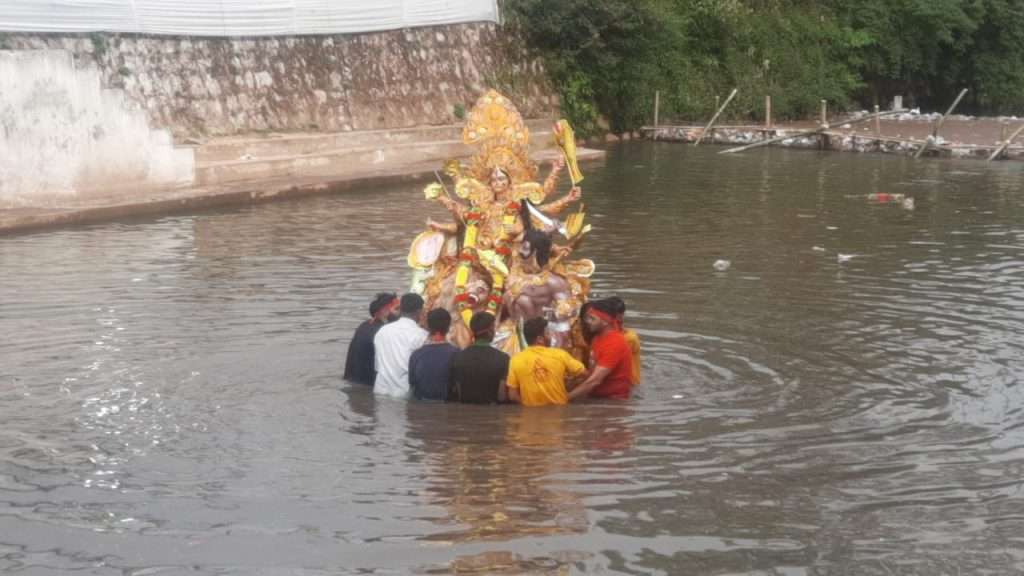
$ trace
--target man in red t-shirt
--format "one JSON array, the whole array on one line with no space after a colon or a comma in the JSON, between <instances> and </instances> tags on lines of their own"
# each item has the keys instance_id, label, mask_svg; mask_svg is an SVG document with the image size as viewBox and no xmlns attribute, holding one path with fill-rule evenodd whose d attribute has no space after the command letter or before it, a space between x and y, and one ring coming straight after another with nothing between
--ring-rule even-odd
<instances>
[{"instance_id":1,"label":"man in red t-shirt","mask_svg":"<svg viewBox=\"0 0 1024 576\"><path fill-rule=\"evenodd\" d=\"M592 303L584 318L590 332L594 335L591 344L591 353L594 363L593 370L586 380L571 391L569 395L570 401L587 396L620 399L629 399L632 385L632 352L622 332L616 329L615 311L608 302L598 301Z\"/></svg>"}]
</instances>

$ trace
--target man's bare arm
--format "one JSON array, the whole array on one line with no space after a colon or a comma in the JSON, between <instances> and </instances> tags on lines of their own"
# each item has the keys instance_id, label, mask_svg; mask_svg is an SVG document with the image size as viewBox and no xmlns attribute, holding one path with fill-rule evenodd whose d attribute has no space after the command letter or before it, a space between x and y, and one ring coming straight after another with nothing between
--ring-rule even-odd
<instances>
[{"instance_id":1,"label":"man's bare arm","mask_svg":"<svg viewBox=\"0 0 1024 576\"><path fill-rule=\"evenodd\" d=\"M576 387L570 392L569 397L570 401L589 395L591 391L601 384L610 373L611 369L601 366L596 366L590 375L583 383Z\"/></svg>"},{"instance_id":2,"label":"man's bare arm","mask_svg":"<svg viewBox=\"0 0 1024 576\"><path fill-rule=\"evenodd\" d=\"M519 404L522 400L521 395L518 388L508 388L504 380L499 383L499 398L503 401L507 400ZM503 398L504 395L507 398Z\"/></svg>"}]
</instances>

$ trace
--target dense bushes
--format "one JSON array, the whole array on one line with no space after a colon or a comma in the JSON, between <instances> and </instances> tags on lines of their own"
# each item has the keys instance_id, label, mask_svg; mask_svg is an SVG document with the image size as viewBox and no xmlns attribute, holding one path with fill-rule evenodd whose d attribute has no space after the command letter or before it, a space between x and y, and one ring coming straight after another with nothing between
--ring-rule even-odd
<instances>
[{"instance_id":1,"label":"dense bushes","mask_svg":"<svg viewBox=\"0 0 1024 576\"><path fill-rule=\"evenodd\" d=\"M563 97L563 108L583 133L599 131L602 117L614 133L633 129L651 119L654 91L662 92L662 117L680 120L708 119L717 97L738 86L740 95L727 113L734 118L762 118L764 94L772 94L774 114L779 118L810 116L823 98L836 108L888 103L895 94L903 95L907 104L935 108L945 106L962 86L972 89L963 109L991 113L1021 112L1024 107L1024 0L505 0L507 23L520 29L531 46L541 52Z\"/></svg>"}]
</instances>

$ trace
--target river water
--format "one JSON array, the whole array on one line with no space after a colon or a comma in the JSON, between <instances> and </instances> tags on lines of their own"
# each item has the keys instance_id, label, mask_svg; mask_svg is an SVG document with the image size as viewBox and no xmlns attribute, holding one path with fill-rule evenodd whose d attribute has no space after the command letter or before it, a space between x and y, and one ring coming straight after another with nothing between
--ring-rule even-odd
<instances>
[{"instance_id":1,"label":"river water","mask_svg":"<svg viewBox=\"0 0 1024 576\"><path fill-rule=\"evenodd\" d=\"M627 298L630 323L644 339L644 382L633 402L536 409L419 404L382 399L339 380L347 343L374 292L406 285L405 250L429 211L417 184L231 210L70 229L0 239L0 572L16 574L567 574L1024 574L1024 196L1019 165L771 150L726 158L710 147L634 143L611 149L606 165L586 166L585 198L595 231L583 252L598 263L594 290ZM907 194L915 199L915 210L868 202L870 193ZM719 258L732 262L725 273L711 267Z\"/></svg>"}]
</instances>

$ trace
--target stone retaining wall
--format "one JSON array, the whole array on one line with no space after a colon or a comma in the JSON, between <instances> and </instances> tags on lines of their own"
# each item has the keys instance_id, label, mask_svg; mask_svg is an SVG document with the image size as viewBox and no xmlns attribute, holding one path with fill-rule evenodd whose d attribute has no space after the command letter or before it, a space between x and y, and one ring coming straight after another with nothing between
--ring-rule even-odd
<instances>
[{"instance_id":1,"label":"stone retaining wall","mask_svg":"<svg viewBox=\"0 0 1024 576\"><path fill-rule=\"evenodd\" d=\"M76 67L97 67L105 89L122 89L127 101L145 110L152 127L170 130L177 139L266 131L337 131L382 129L453 123L456 106L468 106L488 87L498 88L515 100L527 117L550 117L557 103L539 60L529 56L519 40L494 23L473 23L352 35L246 38L198 38L97 34L70 35L0 34L0 48L11 50L65 50L71 54Z\"/></svg>"}]
</instances>

